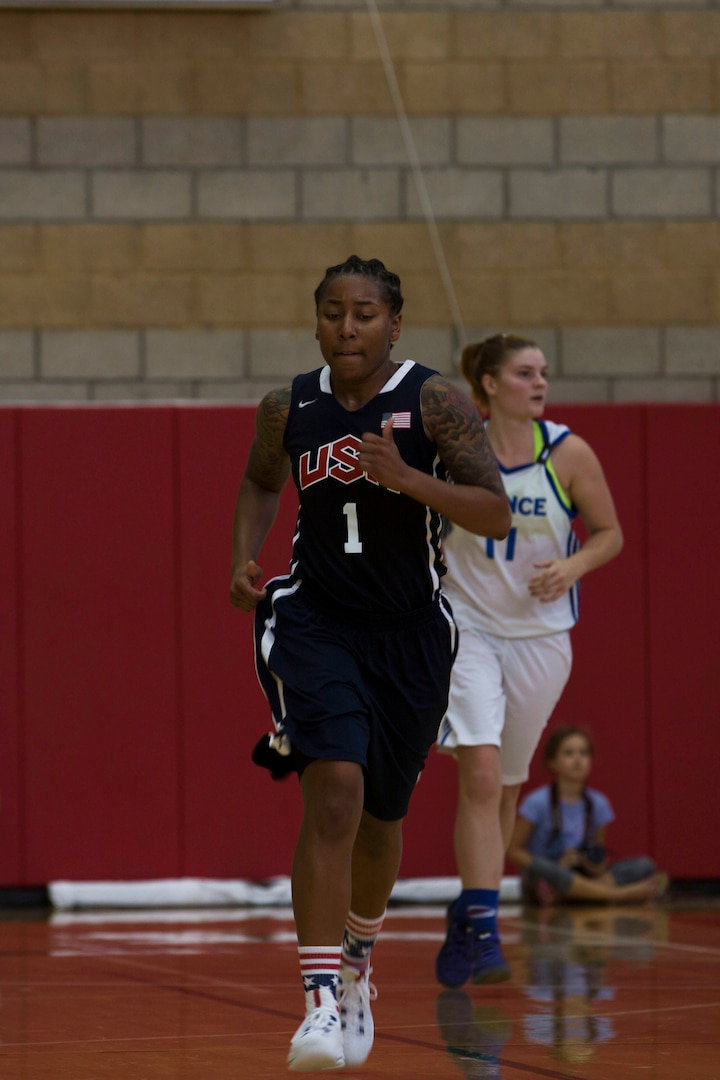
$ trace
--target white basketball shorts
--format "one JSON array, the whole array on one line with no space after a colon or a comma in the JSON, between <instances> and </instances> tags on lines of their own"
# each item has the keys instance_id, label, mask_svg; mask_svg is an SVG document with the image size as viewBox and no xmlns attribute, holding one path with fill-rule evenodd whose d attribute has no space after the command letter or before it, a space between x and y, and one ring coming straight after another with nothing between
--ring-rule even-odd
<instances>
[{"instance_id":1,"label":"white basketball shorts","mask_svg":"<svg viewBox=\"0 0 720 1080\"><path fill-rule=\"evenodd\" d=\"M458 654L452 672L448 709L439 731L436 749L453 754L458 746L493 745L500 747L502 780L504 785L520 784L528 780L529 766L544 729L569 677L573 659L569 631L533 638L505 639L477 630L464 627L460 629Z\"/></svg>"}]
</instances>

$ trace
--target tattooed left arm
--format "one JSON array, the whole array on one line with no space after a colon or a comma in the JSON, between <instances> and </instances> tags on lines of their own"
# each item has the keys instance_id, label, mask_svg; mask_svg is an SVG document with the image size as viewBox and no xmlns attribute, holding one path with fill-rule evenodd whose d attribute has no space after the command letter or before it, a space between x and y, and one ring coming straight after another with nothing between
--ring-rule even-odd
<instances>
[{"instance_id":1,"label":"tattooed left arm","mask_svg":"<svg viewBox=\"0 0 720 1080\"><path fill-rule=\"evenodd\" d=\"M421 400L426 431L435 443L452 483L443 484L442 505L432 505L449 520L473 533L502 540L511 528L511 514L496 458L475 405L464 392L441 376L435 375L423 385Z\"/></svg>"},{"instance_id":2,"label":"tattooed left arm","mask_svg":"<svg viewBox=\"0 0 720 1080\"><path fill-rule=\"evenodd\" d=\"M409 466L402 460L394 443L391 424L386 425L381 436L365 434L359 458L361 466L387 486L403 492L440 513L446 518L471 532L498 539L504 538L510 529L511 517L497 462L476 409L468 397L442 377L433 375L422 387L421 398L425 428L428 435L436 444L441 458L453 482L448 483Z\"/></svg>"}]
</instances>

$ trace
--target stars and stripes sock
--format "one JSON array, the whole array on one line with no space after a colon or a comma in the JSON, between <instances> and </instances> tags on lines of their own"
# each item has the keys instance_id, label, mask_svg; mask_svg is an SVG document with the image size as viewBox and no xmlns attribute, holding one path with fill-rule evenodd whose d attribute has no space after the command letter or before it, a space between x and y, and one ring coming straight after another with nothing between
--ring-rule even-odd
<instances>
[{"instance_id":1,"label":"stars and stripes sock","mask_svg":"<svg viewBox=\"0 0 720 1080\"><path fill-rule=\"evenodd\" d=\"M341 951L340 946L298 946L298 955L306 1002L306 1012L310 1012L322 1005L336 1008L336 990L340 965Z\"/></svg>"},{"instance_id":2,"label":"stars and stripes sock","mask_svg":"<svg viewBox=\"0 0 720 1080\"><path fill-rule=\"evenodd\" d=\"M379 918L373 919L362 918L351 911L348 915L342 943L342 964L362 973L368 969L371 951L379 934L385 918L385 911Z\"/></svg>"},{"instance_id":3,"label":"stars and stripes sock","mask_svg":"<svg viewBox=\"0 0 720 1080\"><path fill-rule=\"evenodd\" d=\"M496 932L497 926L497 912L499 896L499 890L477 889L464 889L455 903L455 914L464 921L470 923L476 933Z\"/></svg>"}]
</instances>

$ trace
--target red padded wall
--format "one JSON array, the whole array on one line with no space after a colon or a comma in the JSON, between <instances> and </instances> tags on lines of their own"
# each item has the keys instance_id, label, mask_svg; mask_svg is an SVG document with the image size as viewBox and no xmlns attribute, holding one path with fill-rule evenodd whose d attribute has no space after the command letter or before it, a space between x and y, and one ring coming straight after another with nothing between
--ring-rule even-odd
<instances>
[{"instance_id":1,"label":"red padded wall","mask_svg":"<svg viewBox=\"0 0 720 1080\"><path fill-rule=\"evenodd\" d=\"M178 584L174 539L175 497L173 478L172 412L167 409L54 409L21 411L24 680L26 872L32 883L67 878L137 877L178 874L178 716L176 639Z\"/></svg>"},{"instance_id":2,"label":"red padded wall","mask_svg":"<svg viewBox=\"0 0 720 1080\"><path fill-rule=\"evenodd\" d=\"M231 514L253 431L253 407L0 408L1 615L0 638L0 885L40 884L51 880L196 876L260 879L289 872L301 807L295 778L277 784L249 762L252 746L271 724L254 672L250 619L228 604ZM621 557L589 576L582 584L582 617L572 636L575 656L571 680L551 722L579 722L591 729L599 754L592 781L610 795L619 819L610 839L618 854L648 851L676 877L720 877L716 842L720 823L716 799L718 594L714 547L719 511L707 478L720 450L720 409L694 406L562 406L549 413L587 438L602 460L626 534ZM454 762L433 752L409 811L402 876L453 875ZM291 486L283 495L278 522L260 558L266 578L287 570L296 505ZM536 760L528 787L546 780Z\"/></svg>"},{"instance_id":3,"label":"red padded wall","mask_svg":"<svg viewBox=\"0 0 720 1080\"><path fill-rule=\"evenodd\" d=\"M657 406L648 417L648 514L650 701L653 720L652 765L655 777L653 808L658 859L684 877L720 877L720 800L718 796L718 763L720 759L720 688L718 655L720 642L720 575L716 545L720 536L720 502L717 477L720 464L720 413L713 406L684 409Z\"/></svg>"},{"instance_id":4,"label":"red padded wall","mask_svg":"<svg viewBox=\"0 0 720 1080\"><path fill-rule=\"evenodd\" d=\"M17 480L19 469L16 453L17 416L14 410L0 411L0 520L3 524L0 548L0 824L0 881L25 881L22 820L23 768L22 749L21 704L19 692L19 668L21 657L18 645L18 621L21 608L19 565L20 556L18 530Z\"/></svg>"}]
</instances>

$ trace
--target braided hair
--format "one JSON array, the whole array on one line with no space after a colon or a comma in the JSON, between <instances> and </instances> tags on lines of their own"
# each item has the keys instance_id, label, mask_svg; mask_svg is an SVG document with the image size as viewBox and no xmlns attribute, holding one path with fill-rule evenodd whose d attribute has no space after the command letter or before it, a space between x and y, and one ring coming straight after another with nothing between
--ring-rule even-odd
<instances>
[{"instance_id":1,"label":"braided hair","mask_svg":"<svg viewBox=\"0 0 720 1080\"><path fill-rule=\"evenodd\" d=\"M323 279L314 292L314 299L317 312L325 291L330 282L339 276L356 275L372 279L380 286L385 301L390 311L391 316L395 316L401 311L404 301L401 291L400 277L387 269L383 263L377 259L364 260L355 255L351 255L345 262L328 268Z\"/></svg>"}]
</instances>

